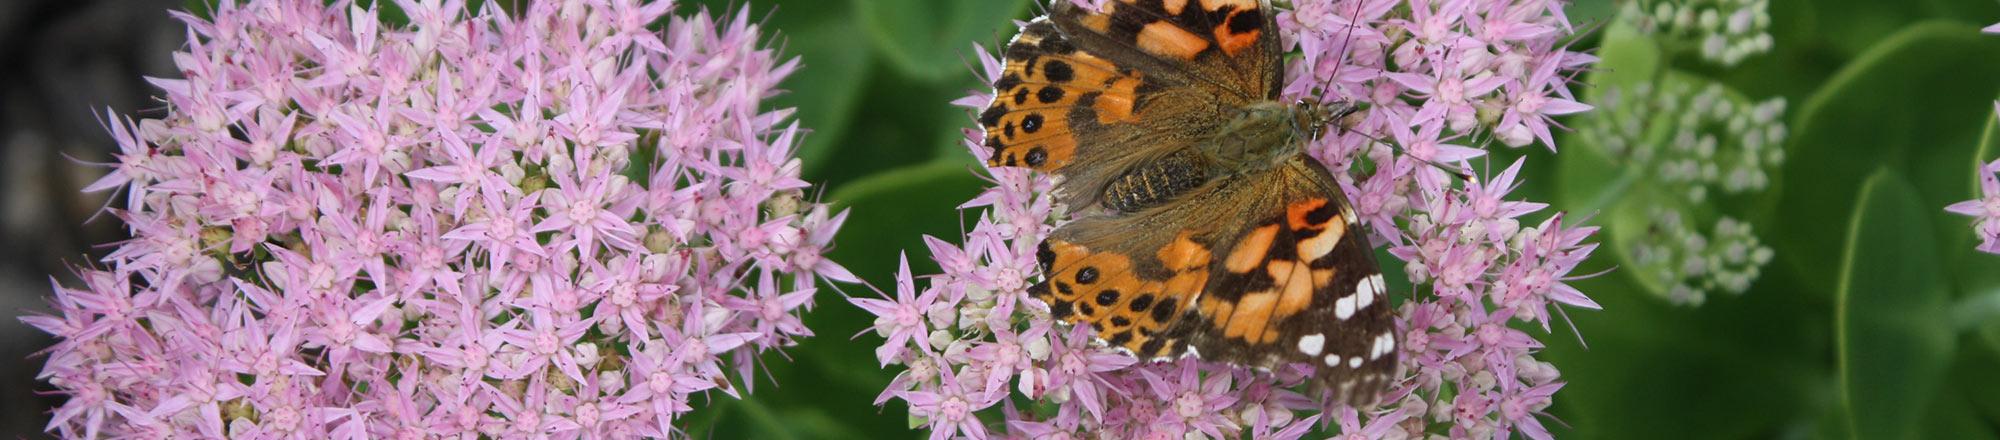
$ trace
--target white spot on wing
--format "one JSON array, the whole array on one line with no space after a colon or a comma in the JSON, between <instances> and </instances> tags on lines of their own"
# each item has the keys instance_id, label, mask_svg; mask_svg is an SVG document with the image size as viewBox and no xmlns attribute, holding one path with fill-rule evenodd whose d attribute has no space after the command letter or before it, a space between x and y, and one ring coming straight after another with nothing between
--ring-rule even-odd
<instances>
[{"instance_id":1,"label":"white spot on wing","mask_svg":"<svg viewBox=\"0 0 2000 440\"><path fill-rule=\"evenodd\" d=\"M1329 354L1324 357L1327 366L1338 366L1341 362L1342 357L1337 354Z\"/></svg>"},{"instance_id":2,"label":"white spot on wing","mask_svg":"<svg viewBox=\"0 0 2000 440\"><path fill-rule=\"evenodd\" d=\"M1308 356L1316 356L1320 354L1324 346L1325 338L1322 334L1313 334L1307 336L1301 337L1298 342L1298 347L1300 352Z\"/></svg>"},{"instance_id":3,"label":"white spot on wing","mask_svg":"<svg viewBox=\"0 0 2000 440\"><path fill-rule=\"evenodd\" d=\"M1358 356L1348 358L1348 362L1349 368L1357 368L1361 365L1362 359Z\"/></svg>"},{"instance_id":4,"label":"white spot on wing","mask_svg":"<svg viewBox=\"0 0 2000 440\"><path fill-rule=\"evenodd\" d=\"M1357 301L1357 308L1364 308L1373 302L1373 296L1378 292L1370 278L1365 277L1360 279L1355 288L1355 294L1360 297Z\"/></svg>"},{"instance_id":5,"label":"white spot on wing","mask_svg":"<svg viewBox=\"0 0 2000 440\"><path fill-rule=\"evenodd\" d=\"M1356 302L1354 294L1340 298L1336 301L1335 308L1335 317L1341 320L1346 320L1353 316L1356 309Z\"/></svg>"},{"instance_id":6,"label":"white spot on wing","mask_svg":"<svg viewBox=\"0 0 2000 440\"><path fill-rule=\"evenodd\" d=\"M1369 353L1370 360L1378 359L1384 355L1394 352L1395 344L1393 334L1389 332L1384 332L1375 337L1372 342Z\"/></svg>"}]
</instances>

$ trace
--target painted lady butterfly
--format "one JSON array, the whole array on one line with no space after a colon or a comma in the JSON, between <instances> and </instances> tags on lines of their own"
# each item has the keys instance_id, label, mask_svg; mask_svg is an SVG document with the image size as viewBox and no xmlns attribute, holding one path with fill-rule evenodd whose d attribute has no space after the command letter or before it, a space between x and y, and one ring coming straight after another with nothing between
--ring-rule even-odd
<instances>
[{"instance_id":1,"label":"painted lady butterfly","mask_svg":"<svg viewBox=\"0 0 2000 440\"><path fill-rule=\"evenodd\" d=\"M1397 372L1399 342L1382 274L1354 212L1325 167L1303 153L1303 145L1352 108L1314 102L1278 103L1284 61L1269 0L1108 0L1096 11L1057 0L1047 14L1027 24L1006 47L1003 75L995 81L996 98L980 116L993 166L1025 167L1061 176L1058 197L1078 214L1041 244L1038 255L1046 279L1030 289L1060 320L1091 324L1106 343L1148 358L1166 359L1184 355L1266 369L1297 361L1317 366L1314 383L1352 404L1371 405Z\"/></svg>"}]
</instances>

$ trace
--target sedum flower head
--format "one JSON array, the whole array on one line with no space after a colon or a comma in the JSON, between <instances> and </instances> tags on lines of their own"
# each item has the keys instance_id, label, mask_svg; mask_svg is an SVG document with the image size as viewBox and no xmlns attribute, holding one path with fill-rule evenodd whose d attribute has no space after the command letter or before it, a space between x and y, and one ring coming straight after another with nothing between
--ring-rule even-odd
<instances>
[{"instance_id":1,"label":"sedum flower head","mask_svg":"<svg viewBox=\"0 0 2000 440\"><path fill-rule=\"evenodd\" d=\"M1671 303L1702 305L1710 293L1744 294L1773 257L1773 250L1761 242L1749 222L1701 208L1720 198L1753 196L1770 189L1770 175L1785 162L1783 145L1789 133L1783 121L1787 102L1780 96L1756 102L1729 91L1720 84L1670 75L1656 82L1624 86L1608 85L1596 101L1603 110L1578 123L1577 138L1603 149L1628 176L1618 181L1625 186L1642 179L1645 186L1671 200L1646 206L1642 233L1629 249L1632 272L1661 288Z\"/></svg>"},{"instance_id":2,"label":"sedum flower head","mask_svg":"<svg viewBox=\"0 0 2000 440\"><path fill-rule=\"evenodd\" d=\"M178 14L189 26L190 44L173 56L184 78L150 80L165 91L166 116L137 122L112 116L111 130L122 151L91 191L123 190L126 196L111 210L134 234L71 285L55 285L54 314L22 319L58 337L40 376L67 397L46 428L63 437L504 438L674 436L674 421L700 396L744 394L758 354L811 335L794 315L811 305L817 280L855 281L851 273L823 257L845 215L804 200L795 150L801 130L785 111L759 108L798 66L763 46L761 29L742 14L672 16L672 3L625 0L539 1L517 13L455 0L398 0L410 24L382 26L378 8L347 1L256 0L219 3L209 18Z\"/></svg>"},{"instance_id":3,"label":"sedum flower head","mask_svg":"<svg viewBox=\"0 0 2000 440\"><path fill-rule=\"evenodd\" d=\"M1510 198L1526 161L1464 179L1491 139L1516 147L1540 142L1553 149L1552 117L1591 109L1571 96L1569 77L1595 60L1558 44L1572 31L1559 2L1539 0L1408 2L1397 0L1300 0L1277 17L1287 49L1300 54L1290 64L1283 98L1359 103L1355 126L1313 143L1307 150L1335 173L1374 241L1403 262L1418 289L1403 296L1397 323L1406 370L1381 407L1364 411L1344 406L1305 386L1313 367L1299 363L1266 372L1192 358L1163 362L1142 361L1095 343L1089 329L1057 322L1025 290L1039 279L1035 246L1065 219L1069 208L1056 203L1051 177L1016 168L984 169L993 186L960 207L976 214L972 228L956 241L927 237L928 251L943 273L912 275L905 264L892 295L851 300L878 317L873 329L885 338L877 359L905 368L877 400L909 402L914 425L929 428L932 438L1299 438L1315 432L1334 432L1350 438L1549 436L1541 416L1563 384L1555 367L1534 357L1543 345L1522 323L1547 328L1557 306L1599 307L1568 282L1577 278L1572 271L1595 250L1594 228L1570 225L1562 214L1533 216L1547 205ZM989 156L977 133L968 130L964 147L975 157ZM981 49L982 72L990 78L1001 70L998 61ZM980 92L955 102L974 110L992 98Z\"/></svg>"}]
</instances>

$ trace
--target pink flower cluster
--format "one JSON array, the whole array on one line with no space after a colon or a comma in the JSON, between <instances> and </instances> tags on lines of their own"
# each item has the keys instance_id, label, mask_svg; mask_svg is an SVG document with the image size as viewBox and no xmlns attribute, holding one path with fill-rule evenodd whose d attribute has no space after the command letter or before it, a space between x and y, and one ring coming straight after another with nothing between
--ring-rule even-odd
<instances>
[{"instance_id":1,"label":"pink flower cluster","mask_svg":"<svg viewBox=\"0 0 2000 440\"><path fill-rule=\"evenodd\" d=\"M844 268L822 258L845 216L804 200L791 111L758 108L797 64L779 59L747 16L674 15L671 1L587 0L533 2L516 14L491 5L469 10L461 0L396 0L410 24L384 27L377 7L344 0L218 1L209 19L181 13L190 30L187 49L173 55L184 79L155 79L168 104L165 118L111 123L123 153L91 191L125 190L112 211L134 234L94 267L80 270L81 286L56 286L53 315L22 318L57 337L41 376L67 398L46 429L70 438L589 438L675 435L674 422L696 394L738 396L749 388L758 354L811 335L795 314L811 306L817 280L856 281Z\"/></svg>"},{"instance_id":2,"label":"pink flower cluster","mask_svg":"<svg viewBox=\"0 0 2000 440\"><path fill-rule=\"evenodd\" d=\"M1994 254L2000 254L2000 159L1978 167L1980 183L1981 198L1958 202L1948 206L1946 210L1952 213L1974 217L1974 231L1982 242L1977 247L1977 251ZM2000 23L1987 28L1985 32L2000 34ZM2000 102L1996 102L1994 107L1996 115L2000 115Z\"/></svg>"},{"instance_id":3,"label":"pink flower cluster","mask_svg":"<svg viewBox=\"0 0 2000 440\"><path fill-rule=\"evenodd\" d=\"M1539 325L1548 332L1552 308L1562 305L1594 309L1599 306L1569 284L1572 272L1597 246L1585 243L1597 228L1570 226L1559 213L1526 224L1523 216L1543 210L1547 205L1508 199L1526 159L1487 177L1460 178L1493 141L1519 147L1538 141L1553 150L1552 117L1589 110L1569 93L1570 77L1596 60L1561 45L1572 32L1558 0L1300 0L1278 17L1287 48L1302 53L1291 63L1284 98L1359 103L1359 124L1318 141L1308 150L1335 172L1377 244L1402 261L1418 291L1401 294L1398 323L1406 374L1376 408L1357 411L1304 387L1312 366L1300 364L1266 373L1192 358L1148 363L1093 344L1089 330L1055 322L1024 290L1037 279L1035 246L1064 219L1066 207L1054 205L1049 177L1014 168L987 168L994 186L960 208L985 208L960 245L929 237L930 256L943 268L921 289L905 265L892 298L851 300L879 317L873 329L887 339L877 352L880 362L907 368L877 400L903 399L934 438L988 436L992 430L1012 438L1298 438L1315 431L1336 429L1343 438L1508 437L1550 438L1540 418L1563 383L1555 367L1534 357L1543 344L1515 324ZM991 98L977 93L955 103L976 110ZM966 147L977 158L989 154L969 131ZM997 410L1004 423L988 426L977 413ZM1000 72L993 57L982 57L988 78Z\"/></svg>"},{"instance_id":4,"label":"pink flower cluster","mask_svg":"<svg viewBox=\"0 0 2000 440\"><path fill-rule=\"evenodd\" d=\"M1976 247L1980 252L2000 254L2000 159L1978 167L1980 183L1981 198L1955 203L1945 208L1950 212L1975 218L1974 229L1982 243ZM2000 34L2000 23L1983 28L1982 32L1989 34ZM2000 101L1995 101L1995 114L2000 116Z\"/></svg>"}]
</instances>

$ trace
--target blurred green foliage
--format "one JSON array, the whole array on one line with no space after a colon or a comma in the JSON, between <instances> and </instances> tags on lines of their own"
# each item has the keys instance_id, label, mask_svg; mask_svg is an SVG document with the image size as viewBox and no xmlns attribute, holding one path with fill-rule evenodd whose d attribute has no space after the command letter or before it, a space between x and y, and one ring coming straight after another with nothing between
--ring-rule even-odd
<instances>
[{"instance_id":1,"label":"blurred green foliage","mask_svg":"<svg viewBox=\"0 0 2000 440\"><path fill-rule=\"evenodd\" d=\"M1786 98L1792 105L1786 161L1768 192L1697 208L1743 214L1778 252L1759 280L1741 296L1718 296L1699 308L1672 304L1651 293L1661 289L1619 271L1628 236L1645 224L1643 207L1663 197L1646 187L1607 198L1602 189L1624 177L1600 148L1563 135L1561 156L1539 149L1495 151L1493 164L1533 155L1518 197L1555 202L1554 209L1581 211L1606 228L1607 249L1576 273L1608 273L1574 283L1605 308L1566 314L1580 338L1560 327L1544 337L1545 353L1569 383L1556 397L1550 428L1562 438L2000 438L2000 256L1977 254L1968 219L1943 212L1945 204L1977 197L1976 166L2000 155L2000 132L1990 103L2000 96L2000 36L1980 35L1978 27L2000 20L2000 5L1990 0L1770 0L1772 50L1725 69L1651 42L1611 20L1620 5L1608 0L1576 0L1569 13L1580 29L1599 29L1578 41L1605 60L1577 89L1588 99L1604 86L1661 80L1721 84L1746 99ZM1012 21L1031 17L1030 0L754 0L701 0L691 2L714 10L747 11L777 32L774 43L806 63L773 106L794 107L812 134L799 153L822 198L854 211L832 256L879 288L889 288L899 254L908 253L916 273L933 272L921 236L955 237L968 223L956 207L984 186L960 142L968 111L948 104L977 87L975 42L992 48L1013 33ZM869 286L836 286L805 319L818 336L765 360L746 401L717 395L685 420L695 438L822 439L912 438L905 408L895 402L879 408L872 402L895 375L876 366L870 318L839 295L876 295ZM401 17L390 5L383 19Z\"/></svg>"}]
</instances>

